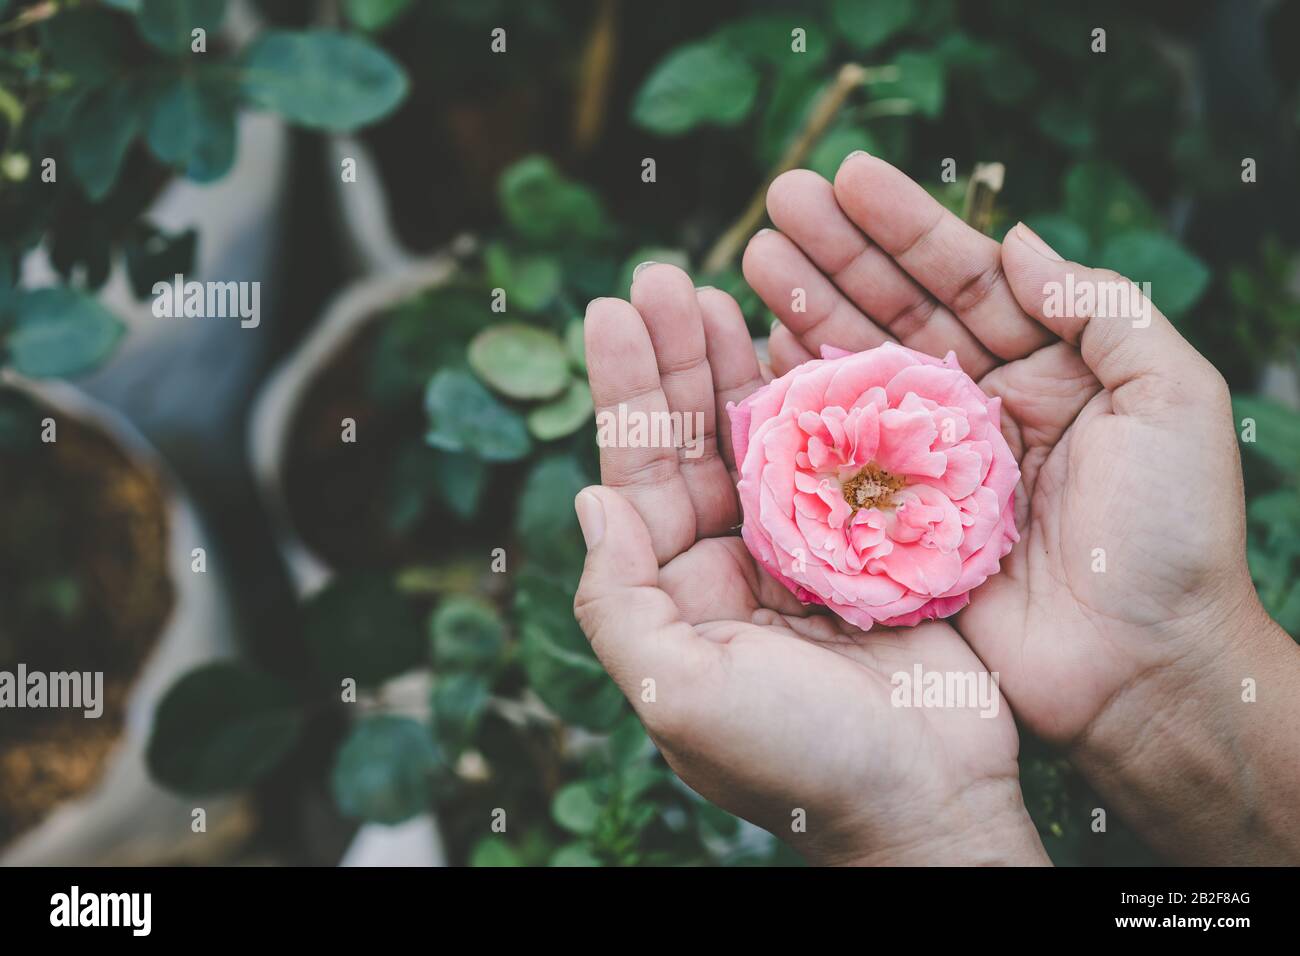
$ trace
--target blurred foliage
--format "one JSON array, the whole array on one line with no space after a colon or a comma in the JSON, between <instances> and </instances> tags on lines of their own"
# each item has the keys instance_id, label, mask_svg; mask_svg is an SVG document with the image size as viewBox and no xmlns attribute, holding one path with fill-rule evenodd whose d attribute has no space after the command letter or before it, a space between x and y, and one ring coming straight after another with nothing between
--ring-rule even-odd
<instances>
[{"instance_id":1,"label":"blurred foliage","mask_svg":"<svg viewBox=\"0 0 1300 956\"><path fill-rule=\"evenodd\" d=\"M455 280L390 309L366 358L369 399L385 408L420 398L424 427L407 435L385 496L391 534L406 534L428 519L480 532L472 559L425 541L428 561L341 575L303 610L310 665L295 677L294 697L303 716L331 706L348 678L360 682L367 711L337 748L330 780L338 809L353 818L393 823L435 807L454 861L477 865L791 862L774 839L699 799L670 775L574 624L571 604L583 550L570 502L596 472L582 350L582 306L595 295L627 295L633 268L645 259L696 265L806 127L813 105L847 61L871 68L807 156L807 164L829 178L849 151L866 148L911 172L951 208L960 209L965 176L977 160L1004 162L1008 176L989 231L996 235L1022 218L1063 254L1151 282L1154 301L1215 359L1241 394L1236 417L1256 422L1255 440L1246 444L1253 572L1267 606L1293 634L1300 634L1300 416L1281 403L1245 397L1266 364L1279 365L1294 381L1297 338L1294 237L1223 246L1214 226L1241 200L1240 155L1259 141L1223 141L1198 106L1203 94L1187 66L1194 43L1181 5L1104 2L1077 7L943 0L821 0L795 7L737 2L694 19L691 31L636 20L631 85L612 89L605 141L589 156L517 152L495 180L494 213ZM424 4L399 0L344 0L343 15L407 62L420 37L436 31L448 56L420 63L413 98L481 104L487 90L515 109L520 127L529 125L530 85L581 81L582 4L534 3L514 17L501 2ZM1027 737L1021 766L1026 801L1054 860L1063 864L1142 864L1155 859L1113 814L1104 833L1092 825L1101 801L1058 753ZM192 791L214 778L163 750L177 734L163 722L154 734L155 769L172 785ZM696 279L734 292L756 334L772 320L732 263ZM427 704L414 709L390 699L387 681L414 667L428 678ZM490 63L481 52L488 29L507 21L518 57ZM503 519L510 530L497 575L478 573ZM657 158L662 182L626 187L646 156ZM1278 142L1293 141L1297 106L1293 94L1273 105L1290 126ZM184 681L173 689L163 714L191 714ZM487 833L494 808L508 809L508 831ZM1105 54L1090 49L1097 23L1108 30ZM948 157L962 172L955 183L940 180Z\"/></svg>"},{"instance_id":2,"label":"blurred foliage","mask_svg":"<svg viewBox=\"0 0 1300 956\"><path fill-rule=\"evenodd\" d=\"M173 175L201 183L216 181L228 174L237 153L237 112L246 107L270 110L305 128L338 131L360 128L390 113L407 94L406 74L387 54L362 37L323 30L261 32L241 50L232 50L219 29L226 15L227 0L115 0L101 3L45 0L0 4L0 363L32 377L78 376L105 360L115 347L123 326L91 294L107 280L116 255L123 259L135 295L144 297L156 281L189 271L198 237L193 232L167 236L147 221L147 208ZM21 257L42 244L65 285L28 290L19 282Z\"/></svg>"}]
</instances>

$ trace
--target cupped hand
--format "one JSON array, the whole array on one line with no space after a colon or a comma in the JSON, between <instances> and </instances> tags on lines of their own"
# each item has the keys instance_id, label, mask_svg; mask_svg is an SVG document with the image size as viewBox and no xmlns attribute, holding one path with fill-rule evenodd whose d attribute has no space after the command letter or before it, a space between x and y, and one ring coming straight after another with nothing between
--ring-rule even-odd
<instances>
[{"instance_id":1,"label":"cupped hand","mask_svg":"<svg viewBox=\"0 0 1300 956\"><path fill-rule=\"evenodd\" d=\"M951 709L894 706L892 676L898 672L982 673L983 666L964 640L946 623L929 623L900 633L880 628L867 633L804 606L757 567L736 533L740 518L725 408L766 381L740 312L729 296L714 289L696 290L684 272L667 264L639 269L629 302L606 298L590 303L585 321L588 369L598 418L678 413L702 424L702 435L687 430L685 447L632 447L630 442L601 441L602 485L583 490L575 503L588 545L587 562L575 602L576 615L600 660L618 682L674 770L704 797L763 826L819 862L1042 862L1046 859L1021 802L1017 778L1018 733L999 697L995 715L971 707Z\"/></svg>"},{"instance_id":2,"label":"cupped hand","mask_svg":"<svg viewBox=\"0 0 1300 956\"><path fill-rule=\"evenodd\" d=\"M963 369L1003 402L1004 430L1023 470L1016 508L1021 541L953 622L988 668L1000 673L1003 690L1021 720L1041 736L1068 747L1081 745L1097 734L1141 740L1143 723L1178 711L1192 674L1204 671L1232 636L1262 616L1246 570L1240 469L1227 389L1220 375L1144 297L1130 299L1125 277L1064 261L1027 227L1017 224L1001 244L966 225L903 173L876 157L856 153L843 162L833 185L808 170L786 173L768 191L768 211L776 228L756 235L745 252L744 276L780 319L769 344L776 374L813 357L824 344L857 351L891 339L936 356L954 351ZM1096 292L1123 306L1122 315L1104 317Z\"/></svg>"}]
</instances>

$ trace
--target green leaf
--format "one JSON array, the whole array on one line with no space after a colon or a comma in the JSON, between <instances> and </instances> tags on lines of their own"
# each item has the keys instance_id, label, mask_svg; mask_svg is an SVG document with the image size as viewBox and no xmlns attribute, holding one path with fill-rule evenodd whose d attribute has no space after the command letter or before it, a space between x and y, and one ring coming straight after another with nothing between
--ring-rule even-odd
<instances>
[{"instance_id":1,"label":"green leaf","mask_svg":"<svg viewBox=\"0 0 1300 956\"><path fill-rule=\"evenodd\" d=\"M862 51L869 50L885 42L908 26L913 13L913 0L873 0L869 3L862 0L833 0L831 7L831 18L833 24L848 43Z\"/></svg>"},{"instance_id":2,"label":"green leaf","mask_svg":"<svg viewBox=\"0 0 1300 956\"><path fill-rule=\"evenodd\" d=\"M584 842L573 842L557 849L550 859L549 866L554 867L577 868L596 867L604 866L602 862L592 849Z\"/></svg>"},{"instance_id":3,"label":"green leaf","mask_svg":"<svg viewBox=\"0 0 1300 956\"><path fill-rule=\"evenodd\" d=\"M426 443L445 451L470 453L485 461L513 461L524 457L530 451L531 445L524 418L497 400L478 379L468 372L460 369L442 369L430 380L424 400L430 427L426 435Z\"/></svg>"},{"instance_id":4,"label":"green leaf","mask_svg":"<svg viewBox=\"0 0 1300 956\"><path fill-rule=\"evenodd\" d=\"M749 16L726 25L717 34L718 39L748 57L783 69L804 70L812 69L824 61L829 48L827 33L820 23L798 14L759 13ZM805 52L795 52L793 32L796 28L804 30Z\"/></svg>"},{"instance_id":5,"label":"green leaf","mask_svg":"<svg viewBox=\"0 0 1300 956\"><path fill-rule=\"evenodd\" d=\"M171 85L154 104L148 127L147 140L152 151L163 162L181 169L187 177L198 182L211 182L224 176L233 164L236 150L236 117L234 105L221 90L200 82L192 75L185 75Z\"/></svg>"},{"instance_id":6,"label":"green leaf","mask_svg":"<svg viewBox=\"0 0 1300 956\"><path fill-rule=\"evenodd\" d=\"M560 264L556 258L541 254L526 254L514 253L502 242L492 242L485 248L484 255L489 284L506 290L508 302L513 306L527 312L540 310L554 300L561 288L563 278Z\"/></svg>"},{"instance_id":7,"label":"green leaf","mask_svg":"<svg viewBox=\"0 0 1300 956\"><path fill-rule=\"evenodd\" d=\"M380 49L361 37L322 30L301 32L269 31L261 34L243 56L242 92L255 105L278 112L291 121L310 128L346 133L377 121L396 109L408 92L408 80L401 66Z\"/></svg>"},{"instance_id":8,"label":"green leaf","mask_svg":"<svg viewBox=\"0 0 1300 956\"><path fill-rule=\"evenodd\" d=\"M602 811L602 803L591 781L579 781L565 786L557 792L552 802L552 816L558 824L570 832L582 836L591 835L595 830Z\"/></svg>"},{"instance_id":9,"label":"green leaf","mask_svg":"<svg viewBox=\"0 0 1300 956\"><path fill-rule=\"evenodd\" d=\"M211 794L245 788L275 767L296 743L305 718L288 688L276 680L239 662L219 661L188 672L169 689L158 706L145 758L152 775L163 784L184 794Z\"/></svg>"},{"instance_id":10,"label":"green leaf","mask_svg":"<svg viewBox=\"0 0 1300 956\"><path fill-rule=\"evenodd\" d=\"M476 515L491 473L489 465L471 454L448 452L438 452L433 467L434 485L439 498L445 506L461 519L468 521Z\"/></svg>"},{"instance_id":11,"label":"green leaf","mask_svg":"<svg viewBox=\"0 0 1300 956\"><path fill-rule=\"evenodd\" d=\"M125 80L111 86L94 91L81 102L70 121L69 163L74 176L82 185L87 196L94 202L100 201L112 190L129 147L143 124L145 105L136 84Z\"/></svg>"},{"instance_id":12,"label":"green leaf","mask_svg":"<svg viewBox=\"0 0 1300 956\"><path fill-rule=\"evenodd\" d=\"M304 610L304 636L318 672L327 683L337 688L344 679L351 678L364 686L377 684L418 664L424 657L424 641L419 620L412 608L387 576L376 572L337 578L307 601Z\"/></svg>"},{"instance_id":13,"label":"green leaf","mask_svg":"<svg viewBox=\"0 0 1300 956\"><path fill-rule=\"evenodd\" d=\"M484 330L474 337L468 349L469 364L482 380L499 392L511 398L523 400L552 398L563 391L571 379L562 342L553 333L518 323L504 323Z\"/></svg>"},{"instance_id":14,"label":"green leaf","mask_svg":"<svg viewBox=\"0 0 1300 956\"><path fill-rule=\"evenodd\" d=\"M557 398L530 411L526 419L529 430L538 441L549 441L564 437L576 431L591 418L594 408L590 388L584 380L573 378L565 392Z\"/></svg>"},{"instance_id":15,"label":"green leaf","mask_svg":"<svg viewBox=\"0 0 1300 956\"><path fill-rule=\"evenodd\" d=\"M531 687L546 704L565 721L596 731L607 730L626 712L622 694L600 665L573 617L572 595L552 582L531 573L522 576L516 591L516 611L521 637L520 658Z\"/></svg>"},{"instance_id":16,"label":"green leaf","mask_svg":"<svg viewBox=\"0 0 1300 956\"><path fill-rule=\"evenodd\" d=\"M1084 151L1091 147L1094 141L1094 129L1088 114L1076 105L1061 99L1053 99L1038 111L1036 122L1039 129L1048 138L1067 149L1076 152Z\"/></svg>"},{"instance_id":17,"label":"green leaf","mask_svg":"<svg viewBox=\"0 0 1300 956\"><path fill-rule=\"evenodd\" d=\"M54 287L22 293L16 303L17 318L4 343L9 361L18 372L33 378L74 376L91 370L112 352L124 330L123 325L94 298L68 287Z\"/></svg>"},{"instance_id":18,"label":"green leaf","mask_svg":"<svg viewBox=\"0 0 1300 956\"><path fill-rule=\"evenodd\" d=\"M678 135L702 123L733 127L746 117L753 105L758 89L758 75L742 55L728 44L703 42L686 45L672 52L654 69L637 94L633 105L632 116L636 124L661 135Z\"/></svg>"},{"instance_id":19,"label":"green leaf","mask_svg":"<svg viewBox=\"0 0 1300 956\"><path fill-rule=\"evenodd\" d=\"M1142 193L1123 172L1113 165L1097 162L1085 162L1074 166L1066 173L1064 184L1066 217L1081 225L1094 243L1099 244L1109 237L1133 230L1155 227L1156 217Z\"/></svg>"},{"instance_id":20,"label":"green leaf","mask_svg":"<svg viewBox=\"0 0 1300 956\"><path fill-rule=\"evenodd\" d=\"M471 742L480 720L486 709L490 697L488 680L484 675L472 673L454 673L436 676L431 696L431 708L438 737L454 758Z\"/></svg>"},{"instance_id":21,"label":"green leaf","mask_svg":"<svg viewBox=\"0 0 1300 956\"><path fill-rule=\"evenodd\" d=\"M1168 317L1174 318L1191 308L1198 301L1208 285L1210 270L1197 258L1172 239L1158 232L1136 231L1113 237L1101 247L1098 265L1112 269L1140 284L1150 283L1150 298Z\"/></svg>"},{"instance_id":22,"label":"green leaf","mask_svg":"<svg viewBox=\"0 0 1300 956\"><path fill-rule=\"evenodd\" d=\"M844 159L855 150L862 150L871 153L879 153L879 147L865 128L842 125L830 130L814 149L809 157L807 166L827 179L832 181Z\"/></svg>"},{"instance_id":23,"label":"green leaf","mask_svg":"<svg viewBox=\"0 0 1300 956\"><path fill-rule=\"evenodd\" d=\"M421 393L434 373L444 366L463 363L464 346L476 331L483 327L488 311L488 290L480 287L455 284L437 288L408 300L390 311L381 321L379 334L371 355L367 372L367 389L376 400L386 405L404 402Z\"/></svg>"},{"instance_id":24,"label":"green leaf","mask_svg":"<svg viewBox=\"0 0 1300 956\"><path fill-rule=\"evenodd\" d=\"M589 478L575 457L556 455L541 460L530 472L520 495L516 523L517 529L530 556L562 568L579 564L584 553L573 505L577 493L589 483Z\"/></svg>"},{"instance_id":25,"label":"green leaf","mask_svg":"<svg viewBox=\"0 0 1300 956\"><path fill-rule=\"evenodd\" d=\"M604 209L599 199L591 190L560 175L548 158L530 155L503 171L498 186L499 201L506 219L519 235L531 241L546 243L604 238L610 231L610 226Z\"/></svg>"},{"instance_id":26,"label":"green leaf","mask_svg":"<svg viewBox=\"0 0 1300 956\"><path fill-rule=\"evenodd\" d=\"M332 773L332 789L338 809L346 816L387 824L400 823L428 809L433 793L433 779L442 769L441 757L425 726L410 718L380 715L359 719L340 749Z\"/></svg>"},{"instance_id":27,"label":"green leaf","mask_svg":"<svg viewBox=\"0 0 1300 956\"><path fill-rule=\"evenodd\" d=\"M473 867L516 867L524 865L515 850L502 838L498 836L487 836L477 842L470 854L469 865Z\"/></svg>"},{"instance_id":28,"label":"green leaf","mask_svg":"<svg viewBox=\"0 0 1300 956\"><path fill-rule=\"evenodd\" d=\"M125 68L131 65L139 47L135 37L131 21L109 11L83 7L79 9L63 11L40 26L42 53L49 55L49 64L58 72L68 74L85 86L97 85L121 74ZM51 99L45 111L59 108L60 100L75 99L75 93Z\"/></svg>"},{"instance_id":29,"label":"green leaf","mask_svg":"<svg viewBox=\"0 0 1300 956\"><path fill-rule=\"evenodd\" d=\"M893 61L899 72L897 79L876 84L873 88L873 95L878 98L900 98L913 103L917 112L929 118L936 118L942 113L944 104L946 64L943 56L935 52L904 51Z\"/></svg>"},{"instance_id":30,"label":"green leaf","mask_svg":"<svg viewBox=\"0 0 1300 956\"><path fill-rule=\"evenodd\" d=\"M226 0L141 0L136 21L141 36L158 49L169 54L187 53L191 48L192 31L198 28L205 29L209 42L225 16Z\"/></svg>"},{"instance_id":31,"label":"green leaf","mask_svg":"<svg viewBox=\"0 0 1300 956\"><path fill-rule=\"evenodd\" d=\"M1074 262L1084 262L1088 260L1090 247L1087 233L1077 224L1065 216L1047 214L1028 217L1024 222L1053 249L1065 259Z\"/></svg>"},{"instance_id":32,"label":"green leaf","mask_svg":"<svg viewBox=\"0 0 1300 956\"><path fill-rule=\"evenodd\" d=\"M344 10L349 21L360 29L370 32L381 31L395 22L411 5L411 0L344 0Z\"/></svg>"},{"instance_id":33,"label":"green leaf","mask_svg":"<svg viewBox=\"0 0 1300 956\"><path fill-rule=\"evenodd\" d=\"M1300 474L1300 414L1277 402L1258 396L1233 396L1232 403L1238 437L1246 454L1258 456L1288 475ZM1254 422L1253 441L1241 440L1246 418Z\"/></svg>"},{"instance_id":34,"label":"green leaf","mask_svg":"<svg viewBox=\"0 0 1300 956\"><path fill-rule=\"evenodd\" d=\"M467 596L450 596L442 602L432 616L430 623L434 666L439 669L481 669L491 667L499 660L505 647L505 628L501 616L494 606L478 598Z\"/></svg>"},{"instance_id":35,"label":"green leaf","mask_svg":"<svg viewBox=\"0 0 1300 956\"><path fill-rule=\"evenodd\" d=\"M648 735L636 714L628 714L617 726L611 734L609 740L611 763L617 770L625 770L633 766L653 752Z\"/></svg>"}]
</instances>

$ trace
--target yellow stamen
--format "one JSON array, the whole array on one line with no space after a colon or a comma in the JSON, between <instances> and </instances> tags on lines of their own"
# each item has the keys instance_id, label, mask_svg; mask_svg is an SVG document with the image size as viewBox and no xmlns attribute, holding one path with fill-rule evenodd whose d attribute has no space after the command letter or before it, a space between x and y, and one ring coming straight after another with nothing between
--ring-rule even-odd
<instances>
[{"instance_id":1,"label":"yellow stamen","mask_svg":"<svg viewBox=\"0 0 1300 956\"><path fill-rule=\"evenodd\" d=\"M847 503L855 510L862 508L880 508L892 505L894 494L905 486L905 478L894 475L874 464L868 464L856 474L842 483L842 493Z\"/></svg>"}]
</instances>

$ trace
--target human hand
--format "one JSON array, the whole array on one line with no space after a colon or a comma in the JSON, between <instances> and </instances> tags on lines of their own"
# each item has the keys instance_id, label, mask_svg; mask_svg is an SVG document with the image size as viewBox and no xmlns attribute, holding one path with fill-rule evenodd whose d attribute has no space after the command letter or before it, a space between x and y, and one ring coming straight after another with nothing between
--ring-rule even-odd
<instances>
[{"instance_id":1,"label":"human hand","mask_svg":"<svg viewBox=\"0 0 1300 956\"><path fill-rule=\"evenodd\" d=\"M590 303L585 322L588 369L598 414L625 406L627 415L678 412L704 422L701 452L669 447L601 447L602 486L585 489L575 503L589 550L574 609L599 658L622 688L673 769L700 794L777 834L817 863L1046 863L1046 857L1021 800L1017 777L1018 737L1011 717L993 686L997 711L984 717L979 710L893 707L891 677L897 671L984 672L976 656L948 624L934 622L899 633L880 628L867 633L804 606L758 568L734 530L740 521L725 407L765 383L747 328L733 299L718 290L696 290L684 272L669 265L649 265L635 278L631 303L607 298Z\"/></svg>"},{"instance_id":2,"label":"human hand","mask_svg":"<svg viewBox=\"0 0 1300 956\"><path fill-rule=\"evenodd\" d=\"M1197 802L1239 797L1252 732L1242 722L1281 718L1279 700L1298 701L1296 646L1263 614L1245 566L1243 494L1228 393L1222 378L1143 297L1121 318L1054 314L1046 294L1050 289L1129 292L1130 282L1119 275L1063 261L1022 224L1011 229L1002 245L966 226L896 168L860 153L845 160L833 186L807 170L788 173L772 184L768 211L780 232L762 232L751 241L744 260L745 277L782 321L770 338L773 367L777 375L815 355L824 344L860 351L892 338L936 356L954 350L963 368L1003 402L1004 431L1022 466L1016 517L1022 540L954 622L987 667L1000 673L1003 690L1021 720L1037 734L1068 749L1128 817L1153 814L1145 833L1158 847L1197 858L1248 853L1232 826L1190 842L1186 831L1205 818ZM1262 672L1277 674L1268 705L1246 712L1240 698L1241 680ZM1258 800L1251 810L1269 824L1287 803ZM1200 790L1169 776L1173 769L1208 783ZM806 312L790 308L796 287L805 290Z\"/></svg>"}]
</instances>

